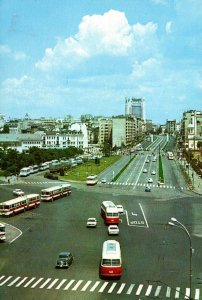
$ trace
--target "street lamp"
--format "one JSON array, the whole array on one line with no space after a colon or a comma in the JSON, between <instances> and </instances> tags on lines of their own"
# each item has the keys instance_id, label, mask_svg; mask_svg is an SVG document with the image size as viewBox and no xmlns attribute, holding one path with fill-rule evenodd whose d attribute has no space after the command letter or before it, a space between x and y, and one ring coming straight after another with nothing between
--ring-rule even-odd
<instances>
[{"instance_id":1,"label":"street lamp","mask_svg":"<svg viewBox=\"0 0 202 300\"><path fill-rule=\"evenodd\" d=\"M190 290L189 299L192 300L193 300L192 295L192 256L194 248L193 250L192 246L192 242L191 237L189 232L185 226L185 225L180 222L175 218L172 217L171 220L173 222L169 222L167 223L171 226L174 226L179 228L183 230L187 235L189 239L190 248L189 246L190 251L189 268L189 280Z\"/></svg>"}]
</instances>

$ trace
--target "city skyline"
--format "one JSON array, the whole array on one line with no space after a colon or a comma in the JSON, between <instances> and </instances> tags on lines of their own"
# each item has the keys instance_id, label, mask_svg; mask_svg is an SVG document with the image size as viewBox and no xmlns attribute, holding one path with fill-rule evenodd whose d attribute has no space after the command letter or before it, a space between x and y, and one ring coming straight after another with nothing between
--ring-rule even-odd
<instances>
[{"instance_id":1,"label":"city skyline","mask_svg":"<svg viewBox=\"0 0 202 300\"><path fill-rule=\"evenodd\" d=\"M31 118L50 117L63 117L68 114L77 117L86 114L109 116L124 114L124 106L125 98L145 98L146 119L150 119L155 123L164 123L168 119L181 119L183 112L192 109L201 110L202 83L201 70L201 52L202 2L198 0L180 0L176 1L158 0L146 0L140 1L122 0L100 1L78 0L74 2L70 1L24 1L14 0L10 2L2 0L0 5L1 19L1 36L0 55L1 59L0 90L1 103L0 112L8 117L14 117L23 118L27 112Z\"/></svg>"}]
</instances>

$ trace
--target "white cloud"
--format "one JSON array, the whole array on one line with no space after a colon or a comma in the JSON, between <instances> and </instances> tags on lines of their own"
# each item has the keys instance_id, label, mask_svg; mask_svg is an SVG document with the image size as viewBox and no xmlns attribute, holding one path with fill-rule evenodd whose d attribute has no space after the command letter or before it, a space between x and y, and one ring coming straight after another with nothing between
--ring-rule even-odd
<instances>
[{"instance_id":1,"label":"white cloud","mask_svg":"<svg viewBox=\"0 0 202 300\"><path fill-rule=\"evenodd\" d=\"M6 45L0 45L0 54L10 54L11 52L10 48Z\"/></svg>"},{"instance_id":2,"label":"white cloud","mask_svg":"<svg viewBox=\"0 0 202 300\"><path fill-rule=\"evenodd\" d=\"M23 76L19 79L15 78L9 78L2 82L2 86L4 90L11 91L14 89L21 88L23 84L24 86L25 81L27 81L29 79L28 76L25 75Z\"/></svg>"},{"instance_id":3,"label":"white cloud","mask_svg":"<svg viewBox=\"0 0 202 300\"><path fill-rule=\"evenodd\" d=\"M133 66L133 70L132 75L133 76L137 78L146 77L151 77L152 75L152 78L156 77L156 74L159 74L160 61L155 58L149 58L149 59L140 63L136 61Z\"/></svg>"},{"instance_id":4,"label":"white cloud","mask_svg":"<svg viewBox=\"0 0 202 300\"><path fill-rule=\"evenodd\" d=\"M129 25L125 13L119 11L111 10L101 15L84 16L81 23L80 22L78 33L73 36L57 42L54 48L46 48L44 57L41 60L37 62L35 66L43 71L47 71L52 68L63 67L68 69L72 69L85 60L97 55L108 55L116 57L119 56L123 57L127 55L133 55L138 53L142 53L143 47L144 45L144 53L150 49L154 49L157 43L156 37L157 25L151 22L144 25L139 23L135 25Z\"/></svg>"},{"instance_id":5,"label":"white cloud","mask_svg":"<svg viewBox=\"0 0 202 300\"><path fill-rule=\"evenodd\" d=\"M202 79L199 79L198 82L198 84L197 84L200 90L201 88L202 90Z\"/></svg>"},{"instance_id":6,"label":"white cloud","mask_svg":"<svg viewBox=\"0 0 202 300\"><path fill-rule=\"evenodd\" d=\"M173 22L169 21L166 23L166 32L167 34L171 33L172 29L171 31L172 23Z\"/></svg>"},{"instance_id":7,"label":"white cloud","mask_svg":"<svg viewBox=\"0 0 202 300\"><path fill-rule=\"evenodd\" d=\"M23 60L27 57L25 53L21 52L16 52L12 51L8 45L0 45L0 54L2 55L6 55L10 57L15 60Z\"/></svg>"}]
</instances>

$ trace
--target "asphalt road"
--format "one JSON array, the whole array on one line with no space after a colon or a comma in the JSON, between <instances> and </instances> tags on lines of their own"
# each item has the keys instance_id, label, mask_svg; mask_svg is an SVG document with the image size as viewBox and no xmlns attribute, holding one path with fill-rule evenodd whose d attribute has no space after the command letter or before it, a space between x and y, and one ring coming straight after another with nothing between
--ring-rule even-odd
<instances>
[{"instance_id":1,"label":"asphalt road","mask_svg":"<svg viewBox=\"0 0 202 300\"><path fill-rule=\"evenodd\" d=\"M201 256L202 250L201 240L202 236L202 213L201 198L184 188L186 185L179 171L178 165L173 161L168 161L165 157L166 188L158 188L154 179L151 193L144 193L147 175L141 172L142 165L149 152L145 151L144 155L138 154L131 165L117 185L107 184L99 184L94 187L88 187L84 184L72 184L72 195L59 199L52 203L44 203L38 208L7 219L0 219L5 222L8 235L7 242L0 244L0 299L17 300L76 299L80 300L117 299L189 299L190 287L190 264L189 239L185 233L179 228L169 226L168 222L171 217L175 217L185 225L190 233L194 252L192 258L192 284L191 288L193 299L200 300L202 296L202 260ZM113 238L119 241L121 245L123 264L123 274L120 280L107 280L99 278L99 266L103 241L110 238L107 233L107 228L100 214L100 207L103 200L111 200L116 204L122 204L124 208L124 213L121 217L120 230L119 236ZM42 188L57 184L46 180L39 176L35 176L26 179L15 185L0 185L1 202L12 198L12 190L17 187L21 188L27 193L40 192ZM67 250L71 251L74 257L74 261L70 268L62 270L55 269L55 263L58 253ZM88 217L96 217L98 221L97 228L86 228L86 221ZM148 169L152 170L158 163L150 161Z\"/></svg>"}]
</instances>

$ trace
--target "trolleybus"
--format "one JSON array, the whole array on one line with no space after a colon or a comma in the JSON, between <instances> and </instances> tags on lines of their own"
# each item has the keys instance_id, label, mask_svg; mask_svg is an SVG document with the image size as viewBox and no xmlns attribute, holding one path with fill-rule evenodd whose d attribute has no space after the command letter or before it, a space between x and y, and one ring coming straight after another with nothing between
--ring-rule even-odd
<instances>
[{"instance_id":1,"label":"trolleybus","mask_svg":"<svg viewBox=\"0 0 202 300\"><path fill-rule=\"evenodd\" d=\"M29 176L31 174L31 170L30 167L25 167L21 169L19 175L19 176L24 177Z\"/></svg>"},{"instance_id":2,"label":"trolleybus","mask_svg":"<svg viewBox=\"0 0 202 300\"><path fill-rule=\"evenodd\" d=\"M103 277L116 277L120 278L122 274L122 267L121 250L119 242L115 240L108 240L103 243L102 254L102 256L100 264L100 276Z\"/></svg>"},{"instance_id":3,"label":"trolleybus","mask_svg":"<svg viewBox=\"0 0 202 300\"><path fill-rule=\"evenodd\" d=\"M14 215L25 211L33 208L37 208L40 204L40 198L39 194L29 194L27 195L21 196L17 198L13 199L3 202L0 203L0 216L14 216Z\"/></svg>"},{"instance_id":4,"label":"trolleybus","mask_svg":"<svg viewBox=\"0 0 202 300\"><path fill-rule=\"evenodd\" d=\"M60 198L64 197L71 194L71 184L67 183L69 184L63 184L59 186L56 186L41 190L41 200L44 201L53 201Z\"/></svg>"},{"instance_id":5,"label":"trolleybus","mask_svg":"<svg viewBox=\"0 0 202 300\"><path fill-rule=\"evenodd\" d=\"M87 185L92 185L90 186L95 185L96 185L98 181L98 179L97 175L91 175L87 177L86 182Z\"/></svg>"},{"instance_id":6,"label":"trolleybus","mask_svg":"<svg viewBox=\"0 0 202 300\"><path fill-rule=\"evenodd\" d=\"M116 205L111 201L103 201L101 205L101 214L103 217L105 221L105 224L118 224L119 222L119 213Z\"/></svg>"},{"instance_id":7,"label":"trolleybus","mask_svg":"<svg viewBox=\"0 0 202 300\"><path fill-rule=\"evenodd\" d=\"M6 237L5 232L5 225L2 223L0 223L0 241L5 241Z\"/></svg>"}]
</instances>

